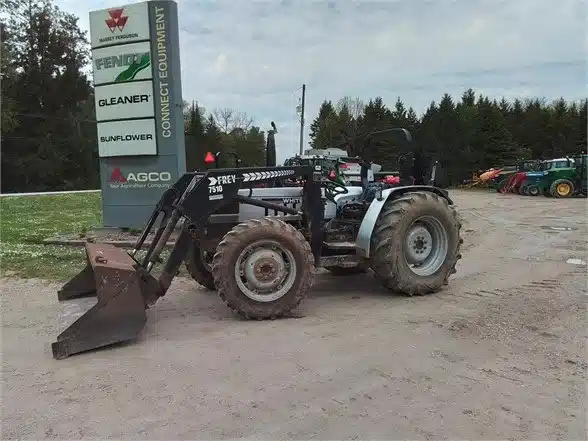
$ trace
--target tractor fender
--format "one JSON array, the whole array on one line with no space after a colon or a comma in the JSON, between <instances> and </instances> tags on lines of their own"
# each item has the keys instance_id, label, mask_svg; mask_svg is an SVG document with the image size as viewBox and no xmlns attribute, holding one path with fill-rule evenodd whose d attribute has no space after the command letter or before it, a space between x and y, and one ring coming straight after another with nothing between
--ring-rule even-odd
<instances>
[{"instance_id":1,"label":"tractor fender","mask_svg":"<svg viewBox=\"0 0 588 441\"><path fill-rule=\"evenodd\" d=\"M370 257L370 249L371 237L376 223L381 211L388 199L392 196L393 199L409 192L420 191L427 191L432 192L446 199L450 205L454 204L446 190L437 187L424 185L413 185L411 186L405 186L386 189L382 191L382 196L380 199L374 198L366 212L360 226L356 241L356 249L357 255L366 259Z\"/></svg>"}]
</instances>

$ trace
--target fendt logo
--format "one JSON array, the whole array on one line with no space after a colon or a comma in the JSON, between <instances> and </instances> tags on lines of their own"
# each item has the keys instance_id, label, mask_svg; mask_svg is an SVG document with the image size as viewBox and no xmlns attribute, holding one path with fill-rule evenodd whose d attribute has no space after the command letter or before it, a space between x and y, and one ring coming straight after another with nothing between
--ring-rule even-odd
<instances>
[{"instance_id":1,"label":"fendt logo","mask_svg":"<svg viewBox=\"0 0 588 441\"><path fill-rule=\"evenodd\" d=\"M105 20L105 23L112 33L117 29L122 32L127 22L129 17L123 15L124 8L114 8L116 9L111 9L107 11L110 17L110 18Z\"/></svg>"},{"instance_id":2,"label":"fendt logo","mask_svg":"<svg viewBox=\"0 0 588 441\"><path fill-rule=\"evenodd\" d=\"M124 175L118 167L113 169L108 181L111 188L170 188L172 177L170 172L130 172Z\"/></svg>"},{"instance_id":3,"label":"fendt logo","mask_svg":"<svg viewBox=\"0 0 588 441\"><path fill-rule=\"evenodd\" d=\"M150 66L150 54L147 52L143 53L126 53L118 55L104 57L95 59L94 63L96 71L106 70L116 68L118 72L116 77L108 81L117 82L122 82L134 80L138 74Z\"/></svg>"}]
</instances>

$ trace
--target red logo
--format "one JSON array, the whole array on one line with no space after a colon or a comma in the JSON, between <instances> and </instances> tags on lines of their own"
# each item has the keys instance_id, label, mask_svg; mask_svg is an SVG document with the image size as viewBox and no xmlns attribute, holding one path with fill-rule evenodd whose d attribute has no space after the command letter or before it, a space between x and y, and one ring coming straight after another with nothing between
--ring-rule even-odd
<instances>
[{"instance_id":1,"label":"red logo","mask_svg":"<svg viewBox=\"0 0 588 441\"><path fill-rule=\"evenodd\" d=\"M126 183L127 179L122 174L119 168L114 168L109 180L109 183L117 182L120 183Z\"/></svg>"},{"instance_id":2,"label":"red logo","mask_svg":"<svg viewBox=\"0 0 588 441\"><path fill-rule=\"evenodd\" d=\"M124 28L129 17L123 15L124 8L117 8L115 9L111 9L107 11L110 16L110 18L104 21L113 34L116 28L117 28L122 32Z\"/></svg>"}]
</instances>

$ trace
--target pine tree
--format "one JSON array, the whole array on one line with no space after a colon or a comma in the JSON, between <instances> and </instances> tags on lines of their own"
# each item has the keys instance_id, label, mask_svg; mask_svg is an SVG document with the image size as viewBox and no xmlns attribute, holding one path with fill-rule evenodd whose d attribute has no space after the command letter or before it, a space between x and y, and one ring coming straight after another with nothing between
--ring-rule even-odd
<instances>
[{"instance_id":1,"label":"pine tree","mask_svg":"<svg viewBox=\"0 0 588 441\"><path fill-rule=\"evenodd\" d=\"M587 137L588 121L587 117L588 113L588 99L584 99L578 103L572 103L568 109L568 117L571 122L570 127L571 132L569 136L570 146L574 153L587 152L588 141Z\"/></svg>"},{"instance_id":2,"label":"pine tree","mask_svg":"<svg viewBox=\"0 0 588 441\"><path fill-rule=\"evenodd\" d=\"M2 181L3 191L23 191L95 188L98 181L96 130L86 130L81 126L87 121L95 127L93 109L86 104L93 101L91 84L84 70L89 60L89 48L86 33L79 28L77 17L63 12L49 0L33 2L13 0L14 11L9 11L8 20L3 30L3 56L10 57L2 62L11 68L2 74L2 101L3 123L10 123L3 130L2 151ZM91 133L93 138L84 137L85 133Z\"/></svg>"},{"instance_id":3,"label":"pine tree","mask_svg":"<svg viewBox=\"0 0 588 441\"><path fill-rule=\"evenodd\" d=\"M473 139L474 148L480 153L479 158L479 166L483 169L487 169L493 166L507 164L511 164L516 162L519 156L518 148L513 139L512 135L509 131L504 117L497 106L496 106L488 99L484 97L477 102L477 114L475 132Z\"/></svg>"},{"instance_id":4,"label":"pine tree","mask_svg":"<svg viewBox=\"0 0 588 441\"><path fill-rule=\"evenodd\" d=\"M185 139L186 161L187 170L196 170L204 168L204 159L206 152L203 147L202 143L204 142L205 134L205 130L201 110L197 103L194 100L188 109L185 127Z\"/></svg>"},{"instance_id":5,"label":"pine tree","mask_svg":"<svg viewBox=\"0 0 588 441\"><path fill-rule=\"evenodd\" d=\"M390 169L395 166L399 148L399 138L397 133L375 135L366 143L365 136L372 132L383 130L391 128L390 122L392 118L392 112L386 106L381 97L377 97L368 102L364 109L364 113L359 122L359 132L364 135L358 142L356 146L356 154L375 163L382 165L384 169Z\"/></svg>"},{"instance_id":6,"label":"pine tree","mask_svg":"<svg viewBox=\"0 0 588 441\"><path fill-rule=\"evenodd\" d=\"M398 97L395 103L394 109L392 112L392 119L394 123L401 127L405 128L407 121L407 112L404 104L402 100Z\"/></svg>"},{"instance_id":7,"label":"pine tree","mask_svg":"<svg viewBox=\"0 0 588 441\"><path fill-rule=\"evenodd\" d=\"M310 133L309 133L311 148L318 149L324 149L332 147L334 138L337 136L337 113L331 101L324 100L321 106L318 114L310 126Z\"/></svg>"}]
</instances>

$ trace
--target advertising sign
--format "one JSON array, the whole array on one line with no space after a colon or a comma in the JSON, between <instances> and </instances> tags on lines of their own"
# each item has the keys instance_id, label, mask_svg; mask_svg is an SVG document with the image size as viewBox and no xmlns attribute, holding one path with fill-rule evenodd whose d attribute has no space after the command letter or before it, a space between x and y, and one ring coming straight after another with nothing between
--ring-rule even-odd
<instances>
[{"instance_id":1,"label":"advertising sign","mask_svg":"<svg viewBox=\"0 0 588 441\"><path fill-rule=\"evenodd\" d=\"M96 117L97 121L112 120L120 119L122 114L127 119L137 118L154 117L153 84L151 81L134 81L136 82L110 84L110 85L95 86L95 95Z\"/></svg>"},{"instance_id":2,"label":"advertising sign","mask_svg":"<svg viewBox=\"0 0 588 441\"><path fill-rule=\"evenodd\" d=\"M143 2L104 10L94 11L90 12L91 44L92 48L121 43L133 43L137 41L150 39L150 35L148 15L148 7L147 3Z\"/></svg>"},{"instance_id":3,"label":"advertising sign","mask_svg":"<svg viewBox=\"0 0 588 441\"><path fill-rule=\"evenodd\" d=\"M176 150L178 143L184 143L184 121L173 117L179 103L175 97L181 94L181 72L177 47L174 42L178 40L178 30L172 10L166 2L160 2L150 9L150 19L153 38L151 46L152 54L155 111L157 122L158 149L164 155Z\"/></svg>"},{"instance_id":4,"label":"advertising sign","mask_svg":"<svg viewBox=\"0 0 588 441\"><path fill-rule=\"evenodd\" d=\"M181 70L179 54L179 33L177 4L170 0L157 0L118 6L90 13L90 27L100 170L103 224L107 227L142 227L161 196L186 170L185 160L183 104L181 89Z\"/></svg>"},{"instance_id":5,"label":"advertising sign","mask_svg":"<svg viewBox=\"0 0 588 441\"><path fill-rule=\"evenodd\" d=\"M94 85L97 86L102 84L115 83L121 83L136 80L152 79L151 60L151 47L149 42L141 42L125 45L110 46L93 50L92 56L93 62Z\"/></svg>"},{"instance_id":6,"label":"advertising sign","mask_svg":"<svg viewBox=\"0 0 588 441\"><path fill-rule=\"evenodd\" d=\"M126 204L132 206L143 205L148 206L152 210L160 195L174 184L181 174L177 170L177 164L174 156L151 156L129 157L118 156L120 157L110 157L102 159L100 168L102 193L107 196L108 205L120 206ZM154 202L154 195L158 196Z\"/></svg>"},{"instance_id":7,"label":"advertising sign","mask_svg":"<svg viewBox=\"0 0 588 441\"><path fill-rule=\"evenodd\" d=\"M113 168L108 181L109 186L114 189L123 188L169 188L172 183L172 176L170 172L164 171L158 171L154 170L144 171L133 169L127 172L122 172L120 167Z\"/></svg>"},{"instance_id":8,"label":"advertising sign","mask_svg":"<svg viewBox=\"0 0 588 441\"><path fill-rule=\"evenodd\" d=\"M99 156L119 156L142 155L155 155L157 152L155 126L155 120L151 118L147 119L141 119L117 121L99 122L97 127Z\"/></svg>"}]
</instances>

